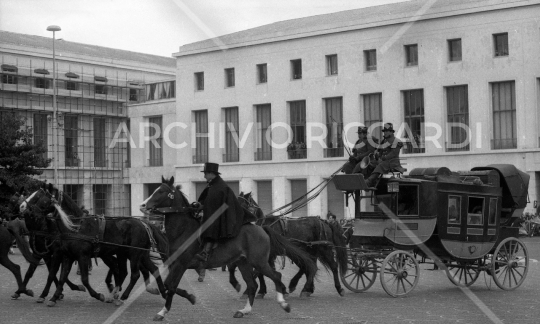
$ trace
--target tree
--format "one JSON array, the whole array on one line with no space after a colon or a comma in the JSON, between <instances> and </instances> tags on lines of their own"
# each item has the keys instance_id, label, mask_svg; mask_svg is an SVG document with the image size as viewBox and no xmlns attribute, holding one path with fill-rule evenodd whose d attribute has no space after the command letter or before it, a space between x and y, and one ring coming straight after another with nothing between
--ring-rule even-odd
<instances>
[{"instance_id":1,"label":"tree","mask_svg":"<svg viewBox=\"0 0 540 324\"><path fill-rule=\"evenodd\" d=\"M26 127L26 121L25 117L17 113L11 112L2 112L0 115L0 216L8 212L6 206L11 196L23 186L26 188L27 192L37 190L39 183L33 176L43 174L43 169L49 166L51 159L43 158L43 153L47 153L47 148L40 143L33 143L33 137L32 130Z\"/></svg>"}]
</instances>

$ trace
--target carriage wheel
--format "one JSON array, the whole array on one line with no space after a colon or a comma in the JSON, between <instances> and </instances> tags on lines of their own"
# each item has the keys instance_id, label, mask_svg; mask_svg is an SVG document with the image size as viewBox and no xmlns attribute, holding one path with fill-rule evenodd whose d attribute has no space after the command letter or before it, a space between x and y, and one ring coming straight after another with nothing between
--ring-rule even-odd
<instances>
[{"instance_id":1,"label":"carriage wheel","mask_svg":"<svg viewBox=\"0 0 540 324\"><path fill-rule=\"evenodd\" d=\"M394 251L385 258L380 269L380 281L386 293L394 297L402 297L406 295L416 287L419 279L419 266L417 260L410 253L403 251Z\"/></svg>"},{"instance_id":2,"label":"carriage wheel","mask_svg":"<svg viewBox=\"0 0 540 324\"><path fill-rule=\"evenodd\" d=\"M498 246L493 254L490 272L497 286L504 290L514 290L522 284L526 277L528 271L529 263L528 251L524 243L517 239L511 237L503 240Z\"/></svg>"},{"instance_id":3,"label":"carriage wheel","mask_svg":"<svg viewBox=\"0 0 540 324\"><path fill-rule=\"evenodd\" d=\"M478 265L476 260L472 263L466 262L461 262L451 261L451 263L447 264L447 275L451 282L455 285L461 287L468 287L474 283L478 279L480 272Z\"/></svg>"},{"instance_id":4,"label":"carriage wheel","mask_svg":"<svg viewBox=\"0 0 540 324\"><path fill-rule=\"evenodd\" d=\"M348 257L348 263L346 273L340 277L343 285L353 292L358 293L366 291L374 284L377 273L377 265L375 260L371 258L367 258L358 253L350 253Z\"/></svg>"}]
</instances>

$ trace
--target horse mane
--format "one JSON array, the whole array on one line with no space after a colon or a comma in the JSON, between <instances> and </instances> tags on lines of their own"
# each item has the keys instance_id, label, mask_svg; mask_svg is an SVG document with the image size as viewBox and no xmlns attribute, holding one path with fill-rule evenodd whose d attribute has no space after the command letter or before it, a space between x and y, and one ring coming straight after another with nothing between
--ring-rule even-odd
<instances>
[{"instance_id":1,"label":"horse mane","mask_svg":"<svg viewBox=\"0 0 540 324\"><path fill-rule=\"evenodd\" d=\"M61 205L62 209L68 212L76 217L81 217L85 216L83 211L69 195L64 192L62 192L62 201L60 205Z\"/></svg>"}]
</instances>

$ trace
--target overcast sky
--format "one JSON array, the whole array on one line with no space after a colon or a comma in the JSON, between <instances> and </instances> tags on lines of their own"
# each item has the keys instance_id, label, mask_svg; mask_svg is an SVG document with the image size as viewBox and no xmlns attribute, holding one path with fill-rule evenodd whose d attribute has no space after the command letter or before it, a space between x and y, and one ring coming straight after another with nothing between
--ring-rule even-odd
<instances>
[{"instance_id":1,"label":"overcast sky","mask_svg":"<svg viewBox=\"0 0 540 324\"><path fill-rule=\"evenodd\" d=\"M213 37L279 21L371 6L400 2L405 0L0 0L0 30L51 37L51 32L45 31L48 25L59 25L62 29L56 36L65 40L164 56L168 56L177 51L179 46Z\"/></svg>"}]
</instances>

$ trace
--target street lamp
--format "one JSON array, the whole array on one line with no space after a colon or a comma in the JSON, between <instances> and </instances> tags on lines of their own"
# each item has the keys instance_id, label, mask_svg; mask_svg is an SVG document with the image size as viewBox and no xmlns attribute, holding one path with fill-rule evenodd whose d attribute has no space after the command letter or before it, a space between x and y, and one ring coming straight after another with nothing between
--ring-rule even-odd
<instances>
[{"instance_id":1,"label":"street lamp","mask_svg":"<svg viewBox=\"0 0 540 324\"><path fill-rule=\"evenodd\" d=\"M57 106L56 93L57 89L56 84L56 72L55 49L55 32L59 31L61 30L60 26L52 25L47 27L47 31L53 31L53 122L52 129L53 135L52 133L53 145L53 157L54 179L54 185L58 187L58 154L57 121Z\"/></svg>"}]
</instances>

